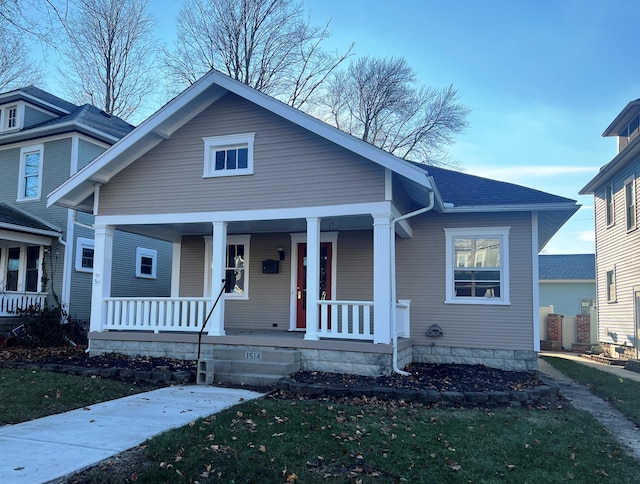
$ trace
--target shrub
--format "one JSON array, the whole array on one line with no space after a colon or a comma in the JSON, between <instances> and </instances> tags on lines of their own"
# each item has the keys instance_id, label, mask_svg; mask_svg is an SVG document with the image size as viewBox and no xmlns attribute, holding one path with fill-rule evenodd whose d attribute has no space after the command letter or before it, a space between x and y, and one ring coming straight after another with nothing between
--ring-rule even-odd
<instances>
[{"instance_id":1,"label":"shrub","mask_svg":"<svg viewBox=\"0 0 640 484\"><path fill-rule=\"evenodd\" d=\"M76 344L85 344L87 337L87 325L85 321L79 321L71 320L62 306L43 306L35 305L22 310L18 314L20 325L13 331L20 345L30 347L44 347L59 346L67 344L71 341Z\"/></svg>"}]
</instances>

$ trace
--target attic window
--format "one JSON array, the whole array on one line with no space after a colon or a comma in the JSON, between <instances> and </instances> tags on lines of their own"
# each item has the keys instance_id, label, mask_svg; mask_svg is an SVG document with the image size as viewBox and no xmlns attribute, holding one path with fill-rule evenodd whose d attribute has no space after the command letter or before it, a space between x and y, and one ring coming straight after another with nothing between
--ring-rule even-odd
<instances>
[{"instance_id":1,"label":"attic window","mask_svg":"<svg viewBox=\"0 0 640 484\"><path fill-rule=\"evenodd\" d=\"M9 106L0 107L0 131L13 130L19 128L19 112L18 105L11 105Z\"/></svg>"},{"instance_id":2,"label":"attic window","mask_svg":"<svg viewBox=\"0 0 640 484\"><path fill-rule=\"evenodd\" d=\"M255 133L247 133L234 135L209 137L203 138L204 144L204 170L203 177L215 177L253 174L253 146Z\"/></svg>"}]
</instances>

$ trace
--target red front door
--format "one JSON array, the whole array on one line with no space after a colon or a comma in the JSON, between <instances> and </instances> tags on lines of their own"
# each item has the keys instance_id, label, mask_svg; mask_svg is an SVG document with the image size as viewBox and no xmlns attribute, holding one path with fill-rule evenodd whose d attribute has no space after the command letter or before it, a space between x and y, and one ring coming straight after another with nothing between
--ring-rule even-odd
<instances>
[{"instance_id":1,"label":"red front door","mask_svg":"<svg viewBox=\"0 0 640 484\"><path fill-rule=\"evenodd\" d=\"M307 267L306 269L307 243L298 243L297 272L297 293L296 316L296 328L302 329L306 328L307 291L306 280ZM319 287L319 300L331 299L331 286L332 246L332 242L322 242L320 249L320 264Z\"/></svg>"}]
</instances>

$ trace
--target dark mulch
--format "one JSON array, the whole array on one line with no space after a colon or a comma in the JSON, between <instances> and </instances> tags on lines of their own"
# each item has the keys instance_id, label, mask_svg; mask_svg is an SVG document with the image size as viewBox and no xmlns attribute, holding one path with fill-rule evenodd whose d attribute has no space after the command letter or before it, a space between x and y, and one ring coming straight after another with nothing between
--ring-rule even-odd
<instances>
[{"instance_id":1,"label":"dark mulch","mask_svg":"<svg viewBox=\"0 0 640 484\"><path fill-rule=\"evenodd\" d=\"M52 347L36 348L14 347L0 349L0 365L5 361L25 363L34 363L46 365L56 365L73 366L87 368L110 368L127 369L135 371L151 371L159 369L175 372L180 371L196 372L196 360L180 360L168 358L146 357L147 356L131 357L116 353L109 353L91 357L86 351L86 347L82 346L74 347L66 346L64 347Z\"/></svg>"},{"instance_id":2,"label":"dark mulch","mask_svg":"<svg viewBox=\"0 0 640 484\"><path fill-rule=\"evenodd\" d=\"M292 379L298 382L328 386L343 385L348 387L364 385L374 387L386 386L411 390L430 390L442 392L487 392L518 391L535 388L544 384L535 372L522 372L501 370L478 365L446 364L434 364L412 363L403 369L410 374L407 376L396 374L390 376L370 377L320 372L304 371L291 375Z\"/></svg>"},{"instance_id":3,"label":"dark mulch","mask_svg":"<svg viewBox=\"0 0 640 484\"><path fill-rule=\"evenodd\" d=\"M395 374L389 376L369 377L321 372L301 371L289 377L298 382L330 386L343 385L348 387L357 386L379 387L383 386L413 390L430 390L442 392L487 392L520 391L539 387L544 384L536 372L522 372L501 370L478 365L444 364L428 364L412 363L404 369L410 374L406 376ZM143 357L131 357L116 353L112 353L91 357L85 351L85 347L30 348L12 347L0 349L0 367L4 361L72 366L88 368L109 368L128 369L136 371L151 371L159 369L171 371L187 371L195 373L196 360L185 361L167 358Z\"/></svg>"}]
</instances>

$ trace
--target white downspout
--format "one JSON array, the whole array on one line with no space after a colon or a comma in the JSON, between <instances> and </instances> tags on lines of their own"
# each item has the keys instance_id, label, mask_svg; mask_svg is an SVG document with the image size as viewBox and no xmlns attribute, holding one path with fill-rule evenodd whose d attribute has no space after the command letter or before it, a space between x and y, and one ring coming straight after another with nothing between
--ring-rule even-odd
<instances>
[{"instance_id":1,"label":"white downspout","mask_svg":"<svg viewBox=\"0 0 640 484\"><path fill-rule=\"evenodd\" d=\"M416 216L429 211L434 207L434 194L432 190L429 194L429 205L425 207L395 218L391 220L390 227L391 249L390 261L391 267L391 322L392 340L393 354L392 358L393 362L393 371L397 373L406 376L410 374L398 368L398 345L396 305L396 265L395 261L396 257L395 230L395 226L397 222Z\"/></svg>"}]
</instances>

